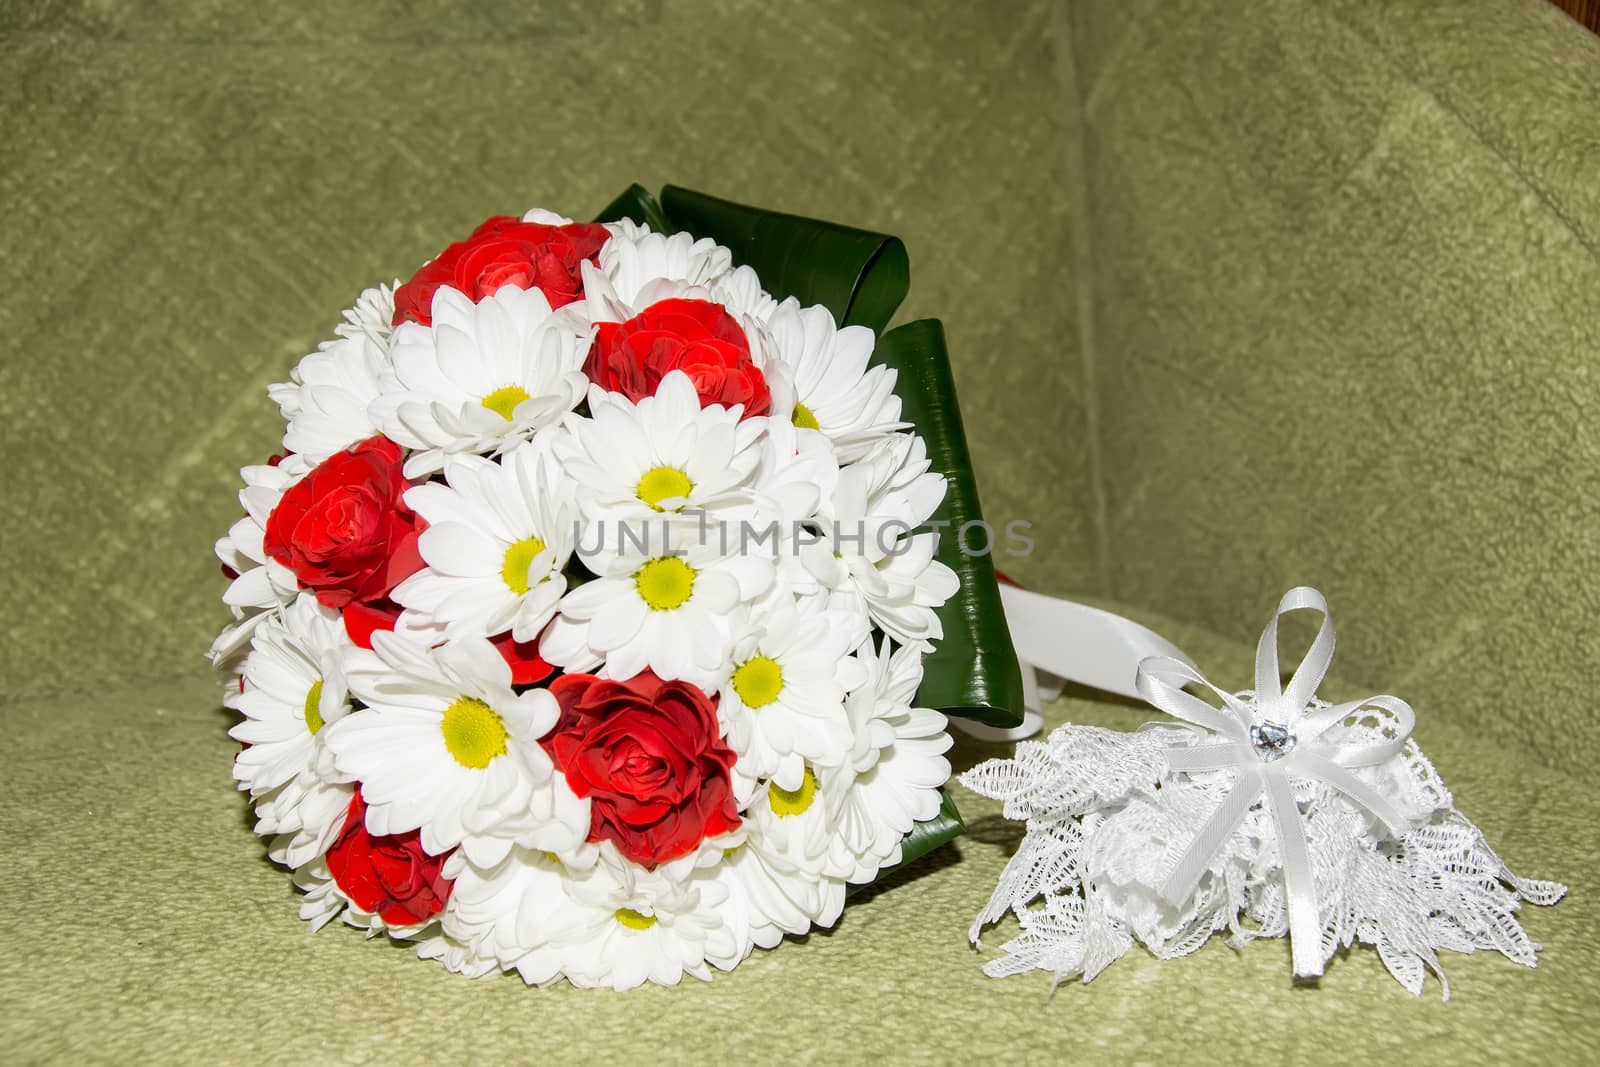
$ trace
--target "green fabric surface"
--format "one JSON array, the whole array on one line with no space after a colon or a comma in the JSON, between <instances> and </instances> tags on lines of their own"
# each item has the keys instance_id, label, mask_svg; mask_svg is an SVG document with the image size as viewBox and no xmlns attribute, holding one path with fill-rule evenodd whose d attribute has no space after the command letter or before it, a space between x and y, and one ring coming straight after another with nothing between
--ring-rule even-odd
<instances>
[{"instance_id":1,"label":"green fabric surface","mask_svg":"<svg viewBox=\"0 0 1600 1067\"><path fill-rule=\"evenodd\" d=\"M1092 983L1065 982L1052 996L1046 972L993 981L980 968L1016 929L1011 921L990 931L977 951L964 938L1022 831L991 803L956 788L970 833L854 899L836 928L758 955L710 982L627 992L527 988L515 975L468 981L391 943L336 926L314 934L294 916L295 893L246 826L244 799L230 788L227 722L207 684L171 683L113 695L28 701L8 707L11 765L0 805L8 858L0 884L11 913L5 968L0 969L0 1043L10 1062L341 1062L533 1061L812 1064L872 1062L1300 1063L1321 1061L1335 1041L1342 1062L1367 1063L1400 1055L1435 1063L1583 1062L1600 1036L1591 1013L1600 982L1591 964L1600 945L1600 909L1583 885L1558 907L1523 911L1529 934L1548 948L1531 972L1496 955L1442 955L1454 999L1444 1003L1434 982L1415 1000L1390 978L1370 948L1338 956L1318 984L1293 983L1286 941L1259 942L1237 952L1216 938L1195 956L1162 964L1137 947ZM1587 783L1495 745L1453 718L1423 719L1417 735L1459 800L1519 874L1580 879L1600 861L1600 826L1591 817ZM1252 648L1135 611L1183 646L1222 683L1248 684ZM1049 718L1131 728L1151 717L1140 709L1075 698L1050 706ZM959 768L1004 750L963 739L953 754ZM1365 686L1328 685L1329 696L1359 694Z\"/></svg>"},{"instance_id":2,"label":"green fabric surface","mask_svg":"<svg viewBox=\"0 0 1600 1067\"><path fill-rule=\"evenodd\" d=\"M0 3L0 191L7 208L0 285L0 441L7 457L30 457L0 499L14 579L0 595L0 689L21 696L82 688L81 648L95 648L97 680L133 683L202 673L199 655L225 617L211 544L237 516L237 468L275 451L282 424L263 392L330 331L363 287L406 274L489 215L543 205L587 218L634 180L657 189L668 182L772 208L898 234L911 251L913 288L899 318L944 320L989 516L1030 520L1051 535L1012 571L1066 588L1094 585L1090 516L1072 492L1041 499L1037 484L1088 485L1085 448L1036 449L1036 427L1083 425L1081 376L1067 353L1075 331L1065 269L1023 270L1023 258L1068 244L1050 5L819 4L803 14L740 0L533 5L519 14L457 14L447 5L222 5L196 0L165 0L157 5Z\"/></svg>"},{"instance_id":3,"label":"green fabric surface","mask_svg":"<svg viewBox=\"0 0 1600 1067\"><path fill-rule=\"evenodd\" d=\"M0 1045L8 1062L408 1062L447 1057L685 1062L1304 1062L1318 1059L1586 1063L1598 1043L1600 917L1589 885L1600 843L1582 766L1600 754L1588 693L1600 596L1595 354L1600 352L1600 44L1539 0L1259 0L1251 4L1092 0L773 5L747 0L574 0L457 11L444 4L0 3L0 444L9 463L0 506L0 708L10 759L0 782L1 891L11 907L0 982ZM274 450L281 425L263 390L324 337L362 286L407 273L487 215L541 204L588 216L630 181L691 189L898 234L911 250L913 289L899 319L943 318L988 519L1033 521L1034 556L996 561L1030 586L1102 596L1178 641L1221 683L1247 685L1252 640L1282 589L1308 581L1328 592L1342 636L1331 696L1393 691L1419 706L1419 738L1472 818L1519 873L1573 882L1570 899L1523 916L1547 953L1531 973L1496 956L1445 957L1455 1001L1407 996L1368 949L1338 957L1319 984L1292 984L1284 942L1158 964L1139 948L1090 985L981 975L1011 926L970 950L963 936L1022 832L958 789L970 834L855 899L836 929L759 956L710 984L617 995L463 980L344 928L308 933L285 874L266 863L227 773L233 747L201 654L225 616L211 543L236 515L237 468ZM1050 717L1132 727L1145 713L1082 698L1051 708ZM962 765L1001 750L960 742Z\"/></svg>"},{"instance_id":4,"label":"green fabric surface","mask_svg":"<svg viewBox=\"0 0 1600 1067\"><path fill-rule=\"evenodd\" d=\"M1242 639L1259 632L1261 607L1293 584L1315 584L1328 595L1341 629L1342 666L1417 703L1424 720L1450 718L1550 765L1576 770L1600 757L1592 690L1600 593L1599 426L1592 414L1600 391L1600 41L1539 0L1477 0L1471 3L1274 0L1241 10L1233 3L1072 3L1061 10L1077 69L1085 194L1096 416L1112 596L1165 609Z\"/></svg>"}]
</instances>

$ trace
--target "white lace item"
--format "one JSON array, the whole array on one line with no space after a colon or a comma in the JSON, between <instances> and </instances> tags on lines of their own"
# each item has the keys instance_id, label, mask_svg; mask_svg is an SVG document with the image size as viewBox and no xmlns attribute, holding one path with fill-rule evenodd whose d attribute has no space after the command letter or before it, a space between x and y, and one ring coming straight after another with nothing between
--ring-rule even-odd
<instances>
[{"instance_id":1,"label":"white lace item","mask_svg":"<svg viewBox=\"0 0 1600 1067\"><path fill-rule=\"evenodd\" d=\"M1398 697L1378 696L1336 705L1315 697L1334 654L1334 630L1324 597L1303 586L1284 595L1257 648L1255 689L1232 694L1214 687L1189 663L1167 656L1141 661L1135 687L1146 701L1180 722L1152 722L1131 733L1067 724L1041 742L1022 741L1012 759L988 761L961 776L968 789L1004 802L1005 817L1026 822L1026 836L970 934L975 944L983 927L1014 911L1023 930L984 971L995 978L1040 969L1089 981L1139 941L1160 959L1187 955L1225 929L1236 947L1254 938L1290 936L1294 974L1317 977L1338 948L1371 943L1393 976L1416 995L1430 969L1449 993L1436 952L1492 950L1532 967L1538 950L1515 917L1521 902L1552 905L1567 891L1561 883L1520 879L1503 864L1475 825L1458 812L1436 770L1410 738L1415 713ZM1286 686L1280 683L1277 646L1278 619L1300 609L1321 614L1318 635ZM1191 683L1217 697L1217 706L1183 690Z\"/></svg>"}]
</instances>

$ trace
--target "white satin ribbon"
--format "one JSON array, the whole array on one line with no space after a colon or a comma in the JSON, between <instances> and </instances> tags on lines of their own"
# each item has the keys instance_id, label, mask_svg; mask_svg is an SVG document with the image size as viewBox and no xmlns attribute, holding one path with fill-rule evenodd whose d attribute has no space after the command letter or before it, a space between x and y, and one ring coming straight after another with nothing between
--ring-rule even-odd
<instances>
[{"instance_id":1,"label":"white satin ribbon","mask_svg":"<svg viewBox=\"0 0 1600 1067\"><path fill-rule=\"evenodd\" d=\"M1322 926L1309 845L1290 779L1315 779L1335 788L1398 836L1410 828L1406 817L1383 795L1349 772L1384 762L1401 753L1414 727L1415 714L1405 701L1385 695L1317 708L1312 702L1331 662L1336 638L1325 598L1315 588L1298 587L1283 596L1257 647L1255 692L1231 694L1215 687L1189 663L1158 656L1141 663L1136 674L1139 694L1154 707L1212 736L1206 743L1168 748L1167 759L1173 770L1184 772L1236 769L1235 784L1171 870L1160 892L1172 905L1181 907L1193 892L1217 852L1258 799L1264 801L1276 829L1284 875L1293 964L1296 975L1309 977L1323 974ZM1316 611L1322 616L1317 637L1285 687L1280 682L1277 642L1279 618L1298 609ZM1386 725L1382 742L1358 743L1328 739L1326 730L1367 709L1383 711ZM1184 684L1198 684L1220 700L1220 708L1183 690ZM1271 744L1275 726L1288 733L1282 744ZM1251 728L1269 730L1259 743Z\"/></svg>"},{"instance_id":2,"label":"white satin ribbon","mask_svg":"<svg viewBox=\"0 0 1600 1067\"><path fill-rule=\"evenodd\" d=\"M1058 697L1065 680L1137 699L1138 666L1149 657L1166 657L1188 665L1189 660L1178 648L1149 629L1109 612L1001 583L1000 592L1011 638L1022 668L1025 709L1023 724L1012 729L993 727L960 719L952 720L961 730L988 741L1018 741L1038 733L1043 723L1040 704Z\"/></svg>"}]
</instances>

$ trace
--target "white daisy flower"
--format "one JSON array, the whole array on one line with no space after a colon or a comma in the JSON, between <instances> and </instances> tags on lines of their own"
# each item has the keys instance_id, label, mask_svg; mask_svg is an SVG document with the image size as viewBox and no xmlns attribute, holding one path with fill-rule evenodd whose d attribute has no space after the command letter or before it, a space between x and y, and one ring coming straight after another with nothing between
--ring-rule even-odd
<instances>
[{"instance_id":1,"label":"white daisy flower","mask_svg":"<svg viewBox=\"0 0 1600 1067\"><path fill-rule=\"evenodd\" d=\"M346 634L338 612L322 607L311 594L300 594L283 613L270 615L252 636L251 650L242 664L243 689L229 693L223 703L245 717L229 731L229 736L248 746L235 758L234 776L240 787L258 797L302 775L314 774L320 749L319 735L324 725L337 721L351 710L340 656L354 646Z\"/></svg>"},{"instance_id":2,"label":"white daisy flower","mask_svg":"<svg viewBox=\"0 0 1600 1067\"><path fill-rule=\"evenodd\" d=\"M524 955L549 942L550 930L545 917L558 911L565 898L563 885L566 875L557 856L536 850L514 848L496 864L481 866L471 863L462 850L452 854L443 867L444 876L453 880L451 897L439 918L443 937L433 954L451 971L474 978L513 967Z\"/></svg>"},{"instance_id":3,"label":"white daisy flower","mask_svg":"<svg viewBox=\"0 0 1600 1067\"><path fill-rule=\"evenodd\" d=\"M649 981L674 985L685 975L708 980L707 958L736 960L748 952L720 915L727 889L716 883L692 886L622 863L614 854L587 871L573 872L552 855L518 848L494 865L482 868L458 853L446 862L445 874L455 880L451 899L441 917L443 943L430 949L451 970L471 977L514 968L529 985L546 985L565 976L575 985L623 990Z\"/></svg>"},{"instance_id":4,"label":"white daisy flower","mask_svg":"<svg viewBox=\"0 0 1600 1067\"><path fill-rule=\"evenodd\" d=\"M607 225L613 235L600 250L597 264L582 264L585 297L582 310L587 322L622 322L660 300L676 298L708 300L723 305L744 326L753 350L759 349L766 320L779 306L750 267L734 267L732 252L708 238L695 239L687 233L661 234L627 220Z\"/></svg>"},{"instance_id":5,"label":"white daisy flower","mask_svg":"<svg viewBox=\"0 0 1600 1067\"><path fill-rule=\"evenodd\" d=\"M762 286L755 270L747 266L739 266L715 280L711 287L715 299L732 309L758 323L766 323L779 307L778 302Z\"/></svg>"},{"instance_id":6,"label":"white daisy flower","mask_svg":"<svg viewBox=\"0 0 1600 1067\"><path fill-rule=\"evenodd\" d=\"M320 781L304 785L291 783L259 799L255 805L255 833L268 839L267 856L273 862L292 869L322 855L335 839L342 824L353 786L334 782Z\"/></svg>"},{"instance_id":7,"label":"white daisy flower","mask_svg":"<svg viewBox=\"0 0 1600 1067\"><path fill-rule=\"evenodd\" d=\"M551 760L536 740L552 728L560 714L555 698L541 688L518 695L512 688L510 666L486 640L462 639L431 650L382 631L373 635L373 651L355 650L347 659L347 678L352 693L366 705L329 728L326 743L340 772L359 779L367 806L366 828L373 835L392 835L420 828L422 848L435 856L457 846L504 855L505 845L493 838L520 835L541 791L553 789ZM571 827L551 827L563 845L570 840Z\"/></svg>"},{"instance_id":8,"label":"white daisy flower","mask_svg":"<svg viewBox=\"0 0 1600 1067\"><path fill-rule=\"evenodd\" d=\"M647 668L663 679L682 679L714 692L723 680L730 652L727 616L738 603L752 601L771 588L775 569L771 560L738 553L726 527L703 521L703 513L629 522L605 531L608 545L578 544L578 554L600 576L568 593L540 644L544 659L570 670L591 670L604 660L606 677L629 679Z\"/></svg>"},{"instance_id":9,"label":"white daisy flower","mask_svg":"<svg viewBox=\"0 0 1600 1067\"><path fill-rule=\"evenodd\" d=\"M887 639L876 650L869 638L858 651L868 675L866 683L851 692L847 704L854 742L847 764L848 773L830 778L827 802L838 826L833 848L838 865L854 865L847 878L854 883L871 882L880 868L900 863L902 840L915 823L935 817L941 804L939 789L949 778L952 767L944 754L953 744L944 714L911 706L923 676L921 649L912 645L893 648Z\"/></svg>"},{"instance_id":10,"label":"white daisy flower","mask_svg":"<svg viewBox=\"0 0 1600 1067\"><path fill-rule=\"evenodd\" d=\"M901 404L894 392L897 372L887 367L868 367L876 343L872 330L859 326L837 327L831 313L823 306L803 307L791 297L777 307L765 324L772 354L790 370L795 398L791 418L798 427L820 431L833 442L842 465L860 461L890 434L909 425L901 420Z\"/></svg>"},{"instance_id":11,"label":"white daisy flower","mask_svg":"<svg viewBox=\"0 0 1600 1067\"><path fill-rule=\"evenodd\" d=\"M381 431L369 413L369 407L379 394L380 377L388 365L388 346L394 309L393 286L385 285L366 290L353 308L344 311L345 321L335 328L336 338L320 345L318 350L303 358L291 374L291 381L268 386L268 392L288 422L284 446L315 464L344 449Z\"/></svg>"},{"instance_id":12,"label":"white daisy flower","mask_svg":"<svg viewBox=\"0 0 1600 1067\"><path fill-rule=\"evenodd\" d=\"M807 764L803 767L800 787L788 791L772 780L757 789L743 813L747 831L746 847L758 851L765 863L779 873L818 882L830 878L842 880L849 872L833 849L836 826L825 800L831 779L848 772L841 768Z\"/></svg>"},{"instance_id":13,"label":"white daisy flower","mask_svg":"<svg viewBox=\"0 0 1600 1067\"><path fill-rule=\"evenodd\" d=\"M554 614L567 585L563 570L572 552L576 508L567 496L571 485L561 475L547 449L532 442L515 447L499 463L473 455L447 456L444 467L445 484L431 482L407 490L406 503L429 523L417 544L426 567L397 586L391 595L422 626L442 626L445 639L494 636L510 630L515 641L531 642Z\"/></svg>"},{"instance_id":14,"label":"white daisy flower","mask_svg":"<svg viewBox=\"0 0 1600 1067\"><path fill-rule=\"evenodd\" d=\"M440 471L446 453L497 454L532 436L538 429L555 424L582 399L588 382L582 371L589 339L565 317L554 315L542 291L507 286L476 304L447 285L434 294L431 326L407 321L392 335L391 364L380 377L381 394L371 407L372 417L394 441L417 451L405 464L408 478Z\"/></svg>"},{"instance_id":15,"label":"white daisy flower","mask_svg":"<svg viewBox=\"0 0 1600 1067\"><path fill-rule=\"evenodd\" d=\"M488 955L477 947L442 934L418 946L417 954L420 959L431 959L440 961L449 972L471 979L482 978L497 974L503 969L501 962L492 955Z\"/></svg>"},{"instance_id":16,"label":"white daisy flower","mask_svg":"<svg viewBox=\"0 0 1600 1067\"><path fill-rule=\"evenodd\" d=\"M844 707L845 693L865 680L863 665L850 653L868 634L866 615L828 610L820 598L798 604L793 597L782 596L735 610L730 623L733 635L730 676L720 689L719 713L729 744L740 756L735 772L742 797L748 798L758 779L772 779L781 789L800 790L807 762L831 764L842 762L851 748L851 733Z\"/></svg>"},{"instance_id":17,"label":"white daisy flower","mask_svg":"<svg viewBox=\"0 0 1600 1067\"><path fill-rule=\"evenodd\" d=\"M699 872L697 877L711 879L725 886L728 894L719 911L732 933L732 946L741 951L737 957L708 956L717 967L730 970L753 946L771 950L787 935L802 936L815 924L826 927L836 922L843 908L846 887L840 879L817 877L773 864L760 850L747 845L730 850L721 863L711 870Z\"/></svg>"},{"instance_id":18,"label":"white daisy flower","mask_svg":"<svg viewBox=\"0 0 1600 1067\"><path fill-rule=\"evenodd\" d=\"M748 950L739 945L720 913L727 889L712 880L677 882L630 865L616 866L606 861L581 877L567 879L562 885L571 908L564 907L547 918L553 927L549 953L532 952L518 963L519 971L528 982L546 982L563 973L574 986L622 991L648 982L672 986L686 976L709 981L708 959L740 959Z\"/></svg>"},{"instance_id":19,"label":"white daisy flower","mask_svg":"<svg viewBox=\"0 0 1600 1067\"><path fill-rule=\"evenodd\" d=\"M586 309L592 322L623 321L657 300L680 295L687 289L702 289L704 299L711 299L711 286L734 270L731 251L708 238L695 239L687 233L661 234L627 220L607 225L613 236L601 247L597 265L583 264Z\"/></svg>"},{"instance_id":20,"label":"white daisy flower","mask_svg":"<svg viewBox=\"0 0 1600 1067\"><path fill-rule=\"evenodd\" d=\"M372 913L363 911L336 885L327 866L325 858L319 855L293 872L292 883L304 894L299 905L299 918L310 923L313 931L318 931L334 919L343 917L348 924L372 932L383 929L382 920Z\"/></svg>"},{"instance_id":21,"label":"white daisy flower","mask_svg":"<svg viewBox=\"0 0 1600 1067\"><path fill-rule=\"evenodd\" d=\"M817 593L820 584L800 563L800 549L815 538L824 503L832 499L839 480L839 467L830 442L816 431L798 429L786 420L771 418L755 420L766 427L759 443L759 462L748 490L749 506L727 515L724 521L736 524L741 552L764 554L777 561L782 575L797 594Z\"/></svg>"},{"instance_id":22,"label":"white daisy flower","mask_svg":"<svg viewBox=\"0 0 1600 1067\"><path fill-rule=\"evenodd\" d=\"M959 590L959 579L949 567L934 559L939 534L933 532L911 533L930 519L947 491L944 476L930 472L925 443L919 436L893 434L863 460L842 469L833 497L824 503L816 541L800 546L799 561L805 571L829 592L831 603L847 611L864 607L875 624L900 643L924 643L942 638L942 626L935 611Z\"/></svg>"},{"instance_id":23,"label":"white daisy flower","mask_svg":"<svg viewBox=\"0 0 1600 1067\"><path fill-rule=\"evenodd\" d=\"M625 396L593 387L589 391L589 417L573 417L556 448L569 479L577 485L578 498L589 521L603 525L687 508L710 510L743 500L741 489L755 470L760 456L757 446L763 431L762 419L741 420L738 411L718 405L702 406L691 379L679 370L665 375L655 395L632 402ZM608 540L603 529L583 538L591 542L597 532L602 546Z\"/></svg>"},{"instance_id":24,"label":"white daisy flower","mask_svg":"<svg viewBox=\"0 0 1600 1067\"><path fill-rule=\"evenodd\" d=\"M223 703L245 717L229 734L245 745L234 761L234 778L256 800L257 832L272 838L268 852L273 860L295 868L325 851L342 823L354 787L337 774L320 741L322 728L347 714L350 707L343 678L342 655L352 646L338 614L320 606L310 594L302 594L282 614L271 613L252 635L251 649L242 663L242 686L230 686Z\"/></svg>"},{"instance_id":25,"label":"white daisy flower","mask_svg":"<svg viewBox=\"0 0 1600 1067\"><path fill-rule=\"evenodd\" d=\"M264 546L265 529L268 519L286 491L311 469L303 457L290 455L276 465L245 466L240 472L245 485L238 496L246 514L231 526L227 534L215 543L216 556L235 576L222 597L237 621L222 631L207 653L214 665L220 668L233 660L248 643L255 628L265 619L267 612L277 610L295 598L299 589L293 571L267 556Z\"/></svg>"},{"instance_id":26,"label":"white daisy flower","mask_svg":"<svg viewBox=\"0 0 1600 1067\"><path fill-rule=\"evenodd\" d=\"M461 852L481 867L499 863L516 845L558 860L568 870L581 871L592 868L600 850L587 840L592 825L590 802L574 794L563 775L553 774L547 783L535 789L526 808L500 822L490 833L470 835L464 839Z\"/></svg>"}]
</instances>

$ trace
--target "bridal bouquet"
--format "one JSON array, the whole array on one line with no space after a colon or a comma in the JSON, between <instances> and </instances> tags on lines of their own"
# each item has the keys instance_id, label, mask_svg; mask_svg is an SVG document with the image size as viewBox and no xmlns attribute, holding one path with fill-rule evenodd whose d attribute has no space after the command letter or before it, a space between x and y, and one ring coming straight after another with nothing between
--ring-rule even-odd
<instances>
[{"instance_id":1,"label":"bridal bouquet","mask_svg":"<svg viewBox=\"0 0 1600 1067\"><path fill-rule=\"evenodd\" d=\"M242 471L244 515L218 543L234 619L212 648L242 747L233 765L273 860L293 870L303 917L319 928L332 920L417 943L417 952L469 977L515 969L526 982L623 988L700 977L839 917L847 891L960 832L942 788L950 773L945 711L1007 724L1021 705L988 560L961 556L936 528L979 515L937 322L880 332L909 283L904 249L894 239L668 190L660 202L635 186L595 224L538 211L488 220L404 281L365 290L330 339L269 391L286 421L282 455Z\"/></svg>"}]
</instances>

